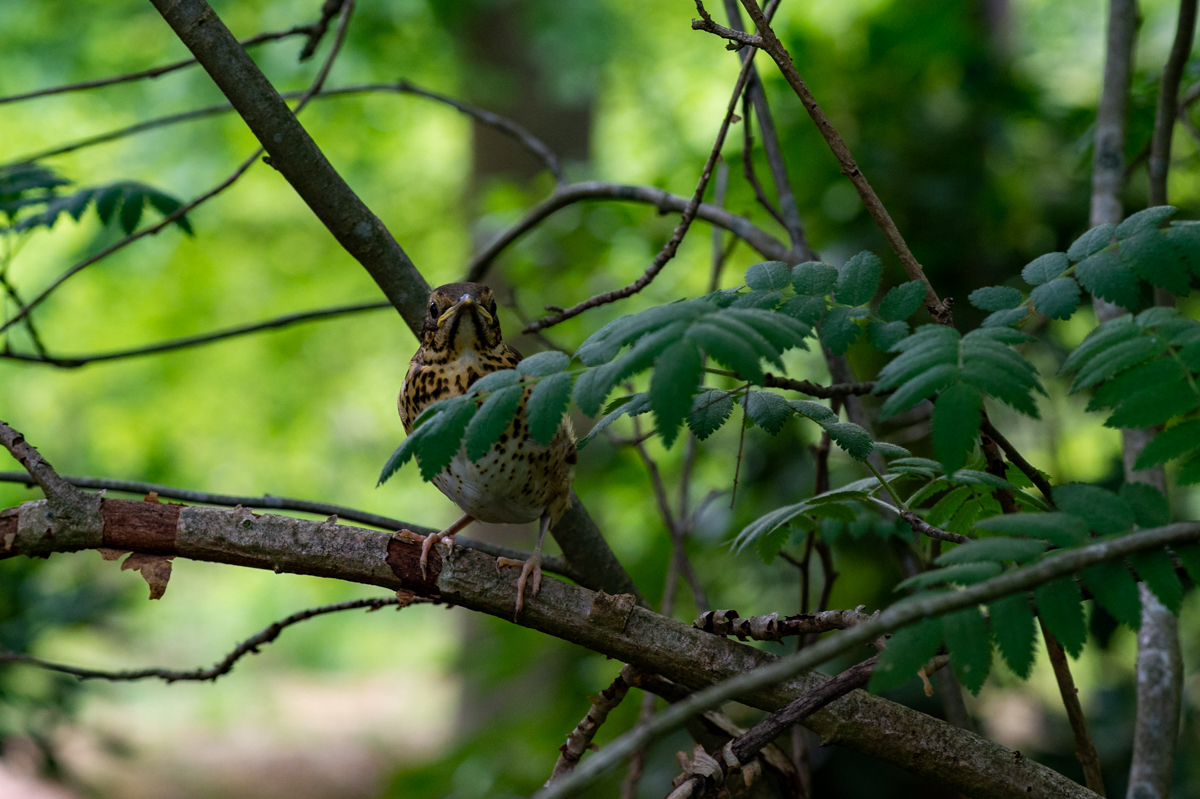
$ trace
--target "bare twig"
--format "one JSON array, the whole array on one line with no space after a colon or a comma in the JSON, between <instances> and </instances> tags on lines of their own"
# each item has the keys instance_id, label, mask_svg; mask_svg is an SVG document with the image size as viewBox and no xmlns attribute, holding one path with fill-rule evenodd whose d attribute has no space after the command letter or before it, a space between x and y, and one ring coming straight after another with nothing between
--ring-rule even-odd
<instances>
[{"instance_id":1,"label":"bare twig","mask_svg":"<svg viewBox=\"0 0 1200 799\"><path fill-rule=\"evenodd\" d=\"M1148 162L1149 182L1149 206L1163 205L1167 204L1167 179L1173 130L1178 112L1178 99L1181 77L1191 49L1196 22L1197 0L1180 0L1175 38L1160 81L1155 120Z\"/></svg>"},{"instance_id":2,"label":"bare twig","mask_svg":"<svg viewBox=\"0 0 1200 799\"><path fill-rule=\"evenodd\" d=\"M221 494L174 487L145 482L75 476L61 476L62 481L79 488L128 493L143 496L153 494L163 498L223 507L237 507L293 511L313 514L325 517L335 516L341 519L390 531L407 530L426 536L437 529L344 506L301 499L269 495L253 496ZM484 541L479 541L459 535L455 538L456 544L483 552L492 556L523 560L529 556L529 552ZM580 583L583 578L563 557L542 553L542 566L546 571L562 575ZM36 482L25 472L0 471L0 482L16 483L31 486Z\"/></svg>"},{"instance_id":3,"label":"bare twig","mask_svg":"<svg viewBox=\"0 0 1200 799\"><path fill-rule=\"evenodd\" d=\"M767 18L755 0L741 0L756 28L761 39L758 43L776 62L788 83L798 96L837 159L842 171L851 181L871 216L896 254L910 279L923 281L927 289L926 305L934 319L944 324L950 321L950 307L940 300L919 263L911 252L886 209L859 168L848 147L817 102L796 69L789 54L772 29ZM705 30L709 29L693 21L693 27Z\"/></svg>"},{"instance_id":4,"label":"bare twig","mask_svg":"<svg viewBox=\"0 0 1200 799\"><path fill-rule=\"evenodd\" d=\"M711 265L709 283L709 293L713 292L719 287L720 275L726 259L728 251L723 242L723 230L718 226L713 226L711 233ZM724 207L728 187L729 169L728 164L722 160L717 166L713 197L713 204L720 208Z\"/></svg>"},{"instance_id":5,"label":"bare twig","mask_svg":"<svg viewBox=\"0 0 1200 799\"><path fill-rule=\"evenodd\" d=\"M582 182L559 188L547 198L529 210L524 217L502 233L469 262L464 279L475 282L482 279L493 262L506 248L553 213L577 202L592 200L606 200L654 205L661 213L686 211L690 204L689 199L652 187L633 186L604 182ZM743 239L762 255L773 260L784 260L789 250L784 244L746 219L712 204L702 203L695 210L696 218L724 228Z\"/></svg>"},{"instance_id":6,"label":"bare twig","mask_svg":"<svg viewBox=\"0 0 1200 799\"><path fill-rule=\"evenodd\" d=\"M145 679L160 679L170 683L181 681L213 681L230 672L239 660L249 654L258 654L260 646L273 642L285 628L321 615L366 607L369 613L387 606L405 607L410 604L433 602L429 599L410 595L405 597L378 597L346 601L307 609L293 614L273 623L239 644L220 661L211 667L184 671L155 668L136 670L110 671L81 668L47 661L23 653L0 651L0 662L21 663L60 673L71 675L83 680L98 679L116 682L138 681Z\"/></svg>"},{"instance_id":7,"label":"bare twig","mask_svg":"<svg viewBox=\"0 0 1200 799\"><path fill-rule=\"evenodd\" d=\"M695 191L668 241L660 251L648 269L633 282L624 287L595 296L562 311L543 318L526 327L523 332L529 333L548 328L580 314L591 308L610 303L636 294L649 285L675 255L679 246L694 220L715 164L718 159L739 100L748 80L756 50L751 50L744 55L743 64L713 146L704 166Z\"/></svg>"},{"instance_id":8,"label":"bare twig","mask_svg":"<svg viewBox=\"0 0 1200 799\"><path fill-rule=\"evenodd\" d=\"M916 532L937 540L961 544L969 542L971 539L963 535L943 530L928 523L911 511L903 511L898 515Z\"/></svg>"},{"instance_id":9,"label":"bare twig","mask_svg":"<svg viewBox=\"0 0 1200 799\"><path fill-rule=\"evenodd\" d=\"M753 134L751 116L751 106L749 92L743 96L743 150L742 154L743 166L743 176L751 186L760 205L782 226L786 226L782 213L772 204L756 174L753 162Z\"/></svg>"},{"instance_id":10,"label":"bare twig","mask_svg":"<svg viewBox=\"0 0 1200 799\"><path fill-rule=\"evenodd\" d=\"M1066 655L1056 638L1047 628L1040 617L1039 623L1064 705L1072 730L1076 746L1076 756L1083 769L1087 787L1102 797L1106 795L1098 754L1087 726Z\"/></svg>"},{"instance_id":11,"label":"bare twig","mask_svg":"<svg viewBox=\"0 0 1200 799\"><path fill-rule=\"evenodd\" d=\"M743 618L739 616L736 610L717 610L704 613L693 622L694 627L716 635L734 636L742 640L778 641L791 636L817 634L834 630L846 629L873 618L875 614L862 613L862 605L854 609L821 611L780 618L778 613Z\"/></svg>"},{"instance_id":12,"label":"bare twig","mask_svg":"<svg viewBox=\"0 0 1200 799\"><path fill-rule=\"evenodd\" d=\"M1024 458L1021 454L988 419L984 418L981 427L981 432L996 442L1005 453L1009 459L1039 490L1048 502L1054 504L1052 487L1043 475Z\"/></svg>"},{"instance_id":13,"label":"bare twig","mask_svg":"<svg viewBox=\"0 0 1200 799\"><path fill-rule=\"evenodd\" d=\"M329 24L333 18L343 11L346 0L326 0L323 4L320 18L311 25L307 41L299 56L299 61L304 61L312 56L328 28Z\"/></svg>"},{"instance_id":14,"label":"bare twig","mask_svg":"<svg viewBox=\"0 0 1200 799\"><path fill-rule=\"evenodd\" d=\"M827 386L822 386L807 380L799 380L778 376L768 372L764 374L764 387L780 388L795 391L823 399L843 398L850 395L865 395L873 392L876 384L872 381L840 383Z\"/></svg>"},{"instance_id":15,"label":"bare twig","mask_svg":"<svg viewBox=\"0 0 1200 799\"><path fill-rule=\"evenodd\" d=\"M301 322L324 319L366 311L392 307L389 301L376 301L334 307L285 315L261 322L241 325L207 333L173 339L145 346L103 353L76 355L51 355L44 351L37 356L12 352L1 352L0 357L67 368L76 368L92 363L110 361L182 349L266 330L283 328Z\"/></svg>"},{"instance_id":16,"label":"bare twig","mask_svg":"<svg viewBox=\"0 0 1200 799\"><path fill-rule=\"evenodd\" d=\"M981 430L980 437L981 449L985 459L987 472L1002 480L1007 480L1007 467L996 440ZM1017 512L1017 510L1013 492L1007 489L997 489L994 493L1003 513L1008 514ZM982 419L989 418L985 409L982 414Z\"/></svg>"},{"instance_id":17,"label":"bare twig","mask_svg":"<svg viewBox=\"0 0 1200 799\"><path fill-rule=\"evenodd\" d=\"M566 743L560 749L560 755L546 784L552 783L563 774L572 770L592 743L593 738L612 710L622 702L630 687L630 681L636 669L627 663L609 686L602 691L598 697L590 698L591 706L585 716L567 737Z\"/></svg>"},{"instance_id":18,"label":"bare twig","mask_svg":"<svg viewBox=\"0 0 1200 799\"><path fill-rule=\"evenodd\" d=\"M38 357L45 357L46 350L32 319L27 316L25 320L25 326ZM5 271L0 271L0 283L9 297L17 307L21 307L24 303L19 294L18 290L12 284ZM12 352L10 340L6 338L4 351L0 355L9 356Z\"/></svg>"}]
</instances>

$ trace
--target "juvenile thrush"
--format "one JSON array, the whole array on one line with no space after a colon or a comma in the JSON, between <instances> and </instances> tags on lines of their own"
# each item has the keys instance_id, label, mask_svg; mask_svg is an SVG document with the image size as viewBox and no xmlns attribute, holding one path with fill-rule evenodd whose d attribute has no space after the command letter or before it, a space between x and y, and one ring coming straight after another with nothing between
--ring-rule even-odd
<instances>
[{"instance_id":1,"label":"juvenile thrush","mask_svg":"<svg viewBox=\"0 0 1200 799\"><path fill-rule=\"evenodd\" d=\"M498 558L498 566L522 566L517 585L516 613L520 614L524 601L526 583L532 576L532 595L539 593L541 578L541 551L545 535L567 510L577 457L573 429L565 415L548 447L540 443L529 434L525 407L533 384L526 388L513 420L490 451L475 463L468 459L464 445L432 482L464 512L462 517L443 531L424 537L420 565L424 575L430 548L443 539L453 550L453 536L474 521L514 524L540 520L537 545L527 561ZM432 290L422 333L422 343L412 359L398 399L399 413L406 432L411 434L415 420L428 405L448 397L463 395L483 374L514 367L523 359L519 352L503 341L493 291L484 285L463 282L447 284Z\"/></svg>"}]
</instances>

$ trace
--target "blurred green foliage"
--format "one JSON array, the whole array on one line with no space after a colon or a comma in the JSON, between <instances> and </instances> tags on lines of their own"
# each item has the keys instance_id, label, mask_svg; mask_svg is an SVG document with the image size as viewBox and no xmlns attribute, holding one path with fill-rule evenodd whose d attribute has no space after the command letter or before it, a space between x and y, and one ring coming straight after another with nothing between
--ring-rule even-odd
<instances>
[{"instance_id":1,"label":"blurred green foliage","mask_svg":"<svg viewBox=\"0 0 1200 799\"><path fill-rule=\"evenodd\" d=\"M104 795L127 796L140 777L167 773L181 796L262 794L178 765L186 742L255 740L285 751L315 752L337 739L379 753L362 795L461 798L531 792L547 777L563 738L620 665L494 619L420 606L398 614L336 615L302 625L214 686L86 686L13 666L0 671L0 732L42 735L51 752L67 727L120 739L142 754L121 763L125 776L68 762L68 774ZM982 1L819 0L781 5L777 26L808 84L841 132L942 296L956 296L959 327L972 329L984 315L963 301L974 288L1017 281L1021 266L1044 251L1063 250L1086 227L1091 125L1100 76L1104 7L1096 0ZM434 526L452 521L458 511L412 470L375 491L377 469L403 437L394 401L415 341L393 313L377 311L167 354L64 371L0 359L0 416L23 432L61 472L134 479L229 493L278 493L352 505ZM566 155L569 177L655 185L686 196L710 147L737 65L718 40L690 30L686 3L361 0L329 86L402 78L513 115ZM273 170L257 164L232 189L190 214L194 238L168 228L74 277L33 315L48 350L61 355L126 347L320 306L376 298L379 292ZM179 561L165 598L147 604L141 579L87 554L40 562L0 561L0 646L97 666L196 665L212 661L263 625L300 607L370 594L363 588ZM451 110L414 97L373 94L313 102L301 118L338 169L389 227L432 284L457 279L469 255L553 187L546 173ZM741 431L729 424L699 448L691 506L704 506L688 549L712 605L744 613L796 612L798 588L793 566L729 552L726 542L751 519L812 492L814 426L746 430L735 505L728 505ZM490 276L510 339L527 318L631 281L646 268L676 220L639 205L591 202L561 210L503 255ZM0 94L151 67L187 54L145 2L0 3ZM161 129L48 160L80 187L139 180L185 200L218 183L256 146L242 122L231 115ZM221 101L204 72L194 68L157 79L5 106L0 161L157 116ZM1119 438L1052 374L1091 327L1083 312L1048 327L1052 346L1031 354L1050 392L1040 428L1000 410L992 418L1034 463L1057 479L1119 484ZM799 104L765 57L759 62L810 241L827 262L887 249ZM658 607L670 545L637 455L598 437L581 458L576 487L630 573ZM1027 684L999 666L971 710L987 732L1075 778L1081 777L1051 674L1042 653ZM1132 634L1095 609L1092 640L1074 666L1114 796L1123 786L1133 714ZM90 215L29 234L4 268L25 297L120 235ZM587 313L548 333L571 348L617 315L706 291L710 268L710 231L698 224L664 273L639 297ZM854 526L836 539L832 607L885 606L902 575L884 538ZM821 797L936 795L939 789L846 749L814 750L815 788ZM1128 156L1148 141L1158 73L1173 31L1173 4L1148 0L1140 40ZM214 6L239 37L311 21L319 12L316 0L255 0ZM257 47L253 56L282 91L306 87L330 44L299 65L297 39ZM397 709L356 727L343 721L345 694L312 700L312 686L370 686L379 674ZM1200 216L1197 145L1179 130L1169 192L1183 219ZM723 151L731 171L727 207L783 238L740 175L740 134ZM666 794L680 737L652 749L640 796ZM1194 590L1183 600L1184 662L1200 658L1199 609ZM901 419L877 432L905 446L927 434L926 420ZM820 354L789 352L789 374L827 380ZM1200 744L1195 680L1190 681L1181 753ZM600 732L600 745L632 724L638 711L635 691ZM860 375L875 374L883 359L861 340L848 353ZM733 287L757 255L738 244L721 283ZM649 447L674 486L684 448ZM1200 786L1200 760L1178 757L1180 792ZM910 684L893 697L938 715L941 706ZM833 485L863 476L851 458L833 454ZM1130 211L1145 205L1145 172L1135 170L1125 196ZM0 508L35 497L36 492L0 483ZM1172 496L1178 514L1200 511L1196 492ZM319 774L310 795L352 795ZM905 281L894 258L884 256L885 287ZM16 326L4 342L27 352L33 342ZM696 615L686 588L674 608L680 620ZM592 795L614 795L619 774ZM759 150L754 159L760 179L770 174ZM531 532L504 539L528 547ZM516 337L527 355L542 345Z\"/></svg>"}]
</instances>

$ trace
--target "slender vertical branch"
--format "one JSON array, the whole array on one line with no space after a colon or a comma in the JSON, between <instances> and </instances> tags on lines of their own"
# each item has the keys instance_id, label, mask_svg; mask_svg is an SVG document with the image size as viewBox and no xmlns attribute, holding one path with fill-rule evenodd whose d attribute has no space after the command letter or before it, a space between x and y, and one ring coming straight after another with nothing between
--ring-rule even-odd
<instances>
[{"instance_id":1,"label":"slender vertical branch","mask_svg":"<svg viewBox=\"0 0 1200 799\"><path fill-rule=\"evenodd\" d=\"M1124 181L1124 153L1133 55L1137 26L1137 0L1110 0L1102 94L1098 106L1095 133L1090 220L1090 226L1120 221L1123 207L1120 196Z\"/></svg>"},{"instance_id":2,"label":"slender vertical branch","mask_svg":"<svg viewBox=\"0 0 1200 799\"><path fill-rule=\"evenodd\" d=\"M1167 183L1172 137L1178 106L1178 99L1181 79L1192 45L1196 21L1197 0L1181 0L1175 38L1161 78L1156 110L1156 115L1148 163L1149 183L1149 203L1152 207L1167 204Z\"/></svg>"},{"instance_id":3,"label":"slender vertical branch","mask_svg":"<svg viewBox=\"0 0 1200 799\"><path fill-rule=\"evenodd\" d=\"M1046 627L1044 622L1039 618L1039 623L1076 743L1076 756L1083 769L1087 787L1101 796L1106 795L1098 754L1088 729L1066 655L1056 638Z\"/></svg>"}]
</instances>

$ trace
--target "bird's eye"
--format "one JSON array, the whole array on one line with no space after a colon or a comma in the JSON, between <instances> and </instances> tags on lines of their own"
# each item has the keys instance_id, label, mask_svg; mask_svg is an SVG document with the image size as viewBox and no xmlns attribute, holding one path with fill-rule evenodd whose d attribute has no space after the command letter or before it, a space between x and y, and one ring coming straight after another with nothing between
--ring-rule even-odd
<instances>
[{"instance_id":1,"label":"bird's eye","mask_svg":"<svg viewBox=\"0 0 1200 799\"><path fill-rule=\"evenodd\" d=\"M494 298L490 301L488 311L495 317L497 310L497 304Z\"/></svg>"},{"instance_id":2,"label":"bird's eye","mask_svg":"<svg viewBox=\"0 0 1200 799\"><path fill-rule=\"evenodd\" d=\"M429 309L431 315L437 317L439 309L436 301L431 301Z\"/></svg>"}]
</instances>

